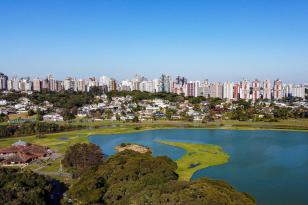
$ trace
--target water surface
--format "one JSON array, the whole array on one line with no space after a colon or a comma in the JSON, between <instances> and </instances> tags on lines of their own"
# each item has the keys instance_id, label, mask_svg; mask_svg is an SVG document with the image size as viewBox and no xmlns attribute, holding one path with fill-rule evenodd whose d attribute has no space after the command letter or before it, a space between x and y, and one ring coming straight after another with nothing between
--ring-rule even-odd
<instances>
[{"instance_id":1,"label":"water surface","mask_svg":"<svg viewBox=\"0 0 308 205\"><path fill-rule=\"evenodd\" d=\"M230 156L230 161L226 164L207 168L196 172L191 178L194 179L205 176L215 179L222 179L228 182L238 190L247 192L253 195L257 200L258 204L263 205L308 205L308 132L278 131L244 131L193 129L169 129L167 130L157 130L125 134L103 135L94 135L88 138L90 141L100 146L106 155L110 155L115 153L114 147L119 144L125 142L130 142L143 144L151 148L154 156L159 156L166 155L175 160L181 157L186 152L183 149L155 142L155 140L164 140L195 143L200 143L215 144L221 146Z\"/></svg>"}]
</instances>

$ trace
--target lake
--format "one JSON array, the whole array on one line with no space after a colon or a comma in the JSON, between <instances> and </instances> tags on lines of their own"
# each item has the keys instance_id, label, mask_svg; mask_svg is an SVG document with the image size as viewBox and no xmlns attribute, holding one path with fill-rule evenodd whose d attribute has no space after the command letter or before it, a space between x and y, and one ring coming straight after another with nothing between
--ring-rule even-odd
<instances>
[{"instance_id":1,"label":"lake","mask_svg":"<svg viewBox=\"0 0 308 205\"><path fill-rule=\"evenodd\" d=\"M246 131L224 130L192 129L167 129L165 130L156 130L125 134L103 135L94 135L89 137L90 142L99 145L107 156L115 153L114 147L119 144L125 142L131 142L145 145L151 148L154 156L160 156L165 155L175 160L179 158L186 153L183 149L155 142L155 140L163 140L184 142L206 144L215 144L221 146L230 156L230 161L226 164L207 168L196 172L192 177L193 180L204 176L215 179L221 179L228 182L239 191L248 192L256 198L257 204L264 205L308 205L308 132L278 131Z\"/></svg>"}]
</instances>

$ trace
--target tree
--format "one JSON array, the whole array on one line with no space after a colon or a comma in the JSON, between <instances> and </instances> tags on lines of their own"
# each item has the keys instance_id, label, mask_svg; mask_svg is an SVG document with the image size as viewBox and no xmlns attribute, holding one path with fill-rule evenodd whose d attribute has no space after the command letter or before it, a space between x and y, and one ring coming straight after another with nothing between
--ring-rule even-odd
<instances>
[{"instance_id":1,"label":"tree","mask_svg":"<svg viewBox=\"0 0 308 205\"><path fill-rule=\"evenodd\" d=\"M42 121L43 119L43 112L39 109L37 109L37 119L38 121Z\"/></svg>"},{"instance_id":2,"label":"tree","mask_svg":"<svg viewBox=\"0 0 308 205\"><path fill-rule=\"evenodd\" d=\"M112 110L108 109L106 110L104 111L106 112L104 112L106 116L107 119L110 119L113 115L113 114Z\"/></svg>"},{"instance_id":3,"label":"tree","mask_svg":"<svg viewBox=\"0 0 308 205\"><path fill-rule=\"evenodd\" d=\"M119 121L120 121L120 116L117 112L116 114L116 120Z\"/></svg>"},{"instance_id":4,"label":"tree","mask_svg":"<svg viewBox=\"0 0 308 205\"><path fill-rule=\"evenodd\" d=\"M247 194L238 192L225 182L206 179L205 178L190 182L186 181L178 181L178 175L176 174L177 164L168 157L153 157L149 154L141 154L137 152L127 150L112 156L95 170L91 170L83 174L80 179L74 183L68 194L77 204L102 204L109 205L130 204L141 205L146 204L169 205L185 204L204 205L220 204L231 205L239 204L254 205L255 203L254 199Z\"/></svg>"},{"instance_id":5,"label":"tree","mask_svg":"<svg viewBox=\"0 0 308 205\"><path fill-rule=\"evenodd\" d=\"M81 125L63 124L60 125L56 123L42 122L26 122L22 123L17 125L17 124L0 125L0 138L4 137L17 136L19 137L24 136L30 135L47 133L51 133L70 130L74 130L82 128L82 126Z\"/></svg>"},{"instance_id":6,"label":"tree","mask_svg":"<svg viewBox=\"0 0 308 205\"><path fill-rule=\"evenodd\" d=\"M31 116L35 115L35 113L33 109L29 109L28 111L28 115Z\"/></svg>"},{"instance_id":7,"label":"tree","mask_svg":"<svg viewBox=\"0 0 308 205\"><path fill-rule=\"evenodd\" d=\"M63 120L67 121L72 120L76 118L74 114L67 109L65 110L64 110L63 114L62 112Z\"/></svg>"},{"instance_id":8,"label":"tree","mask_svg":"<svg viewBox=\"0 0 308 205\"><path fill-rule=\"evenodd\" d=\"M287 119L289 115L289 113L288 115L289 111L288 108L282 108L275 106L273 112L274 117L280 119Z\"/></svg>"},{"instance_id":9,"label":"tree","mask_svg":"<svg viewBox=\"0 0 308 205\"><path fill-rule=\"evenodd\" d=\"M208 106L210 107L208 108L214 110L218 104L219 105L222 101L222 99L218 98L210 98L209 101Z\"/></svg>"},{"instance_id":10,"label":"tree","mask_svg":"<svg viewBox=\"0 0 308 205\"><path fill-rule=\"evenodd\" d=\"M165 110L165 114L167 118L167 119L171 119L171 116L176 113L176 110L170 108L166 108Z\"/></svg>"},{"instance_id":11,"label":"tree","mask_svg":"<svg viewBox=\"0 0 308 205\"><path fill-rule=\"evenodd\" d=\"M9 117L6 115L2 113L0 115L0 122L5 122L9 120Z\"/></svg>"},{"instance_id":12,"label":"tree","mask_svg":"<svg viewBox=\"0 0 308 205\"><path fill-rule=\"evenodd\" d=\"M0 198L1 204L12 205L23 205L21 204L30 205L59 204L59 198L53 200L55 201L50 201L50 195L54 184L57 184L62 187L64 185L52 179L53 183L50 183L51 180L41 175L32 172L19 169L9 168L0 168Z\"/></svg>"},{"instance_id":13,"label":"tree","mask_svg":"<svg viewBox=\"0 0 308 205\"><path fill-rule=\"evenodd\" d=\"M139 120L138 116L134 116L133 120L132 121L136 123L140 121Z\"/></svg>"},{"instance_id":14,"label":"tree","mask_svg":"<svg viewBox=\"0 0 308 205\"><path fill-rule=\"evenodd\" d=\"M88 169L94 168L101 164L103 161L103 155L102 151L99 146L98 146L94 144L78 143L69 147L65 153L64 158L62 162L65 168L72 172L74 176L79 176L79 174Z\"/></svg>"},{"instance_id":15,"label":"tree","mask_svg":"<svg viewBox=\"0 0 308 205\"><path fill-rule=\"evenodd\" d=\"M96 111L91 112L93 117L97 119L103 118L102 117L101 110L97 109Z\"/></svg>"},{"instance_id":16,"label":"tree","mask_svg":"<svg viewBox=\"0 0 308 205\"><path fill-rule=\"evenodd\" d=\"M184 102L185 98L186 97L184 97L180 95L175 97L175 102L181 103Z\"/></svg>"}]
</instances>

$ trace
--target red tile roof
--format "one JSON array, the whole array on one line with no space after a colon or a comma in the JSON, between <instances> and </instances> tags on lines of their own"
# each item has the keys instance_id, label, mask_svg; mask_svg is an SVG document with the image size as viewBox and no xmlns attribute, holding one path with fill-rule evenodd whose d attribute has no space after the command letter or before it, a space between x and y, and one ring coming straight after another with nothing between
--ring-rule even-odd
<instances>
[{"instance_id":1,"label":"red tile roof","mask_svg":"<svg viewBox=\"0 0 308 205\"><path fill-rule=\"evenodd\" d=\"M26 163L35 159L48 155L48 147L41 146L32 144L30 144L26 146L13 146L6 148L4 148L0 149L0 154L14 154L14 155L2 161L2 163L6 163L7 164L12 162L17 163Z\"/></svg>"}]
</instances>

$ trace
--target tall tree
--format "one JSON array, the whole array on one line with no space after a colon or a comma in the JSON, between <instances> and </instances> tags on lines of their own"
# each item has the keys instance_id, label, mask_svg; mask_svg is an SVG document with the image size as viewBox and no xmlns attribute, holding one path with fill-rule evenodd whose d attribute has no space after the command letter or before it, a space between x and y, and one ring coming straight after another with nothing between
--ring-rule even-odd
<instances>
[{"instance_id":1,"label":"tall tree","mask_svg":"<svg viewBox=\"0 0 308 205\"><path fill-rule=\"evenodd\" d=\"M102 151L99 146L98 146L94 144L81 143L77 143L69 147L65 153L64 159L62 161L64 167L68 169L72 172L74 176L79 176L80 173L88 169L90 169L99 165L102 164L103 160L103 155Z\"/></svg>"}]
</instances>

